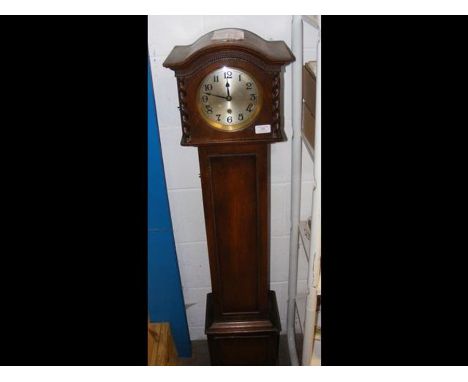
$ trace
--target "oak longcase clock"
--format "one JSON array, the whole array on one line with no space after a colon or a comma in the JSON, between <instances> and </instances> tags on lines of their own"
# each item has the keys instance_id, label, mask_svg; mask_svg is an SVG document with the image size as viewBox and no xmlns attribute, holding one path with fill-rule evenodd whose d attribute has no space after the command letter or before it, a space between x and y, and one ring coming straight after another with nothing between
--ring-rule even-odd
<instances>
[{"instance_id":1,"label":"oak longcase clock","mask_svg":"<svg viewBox=\"0 0 468 382\"><path fill-rule=\"evenodd\" d=\"M273 365L277 363L280 326L276 297L269 284L269 178L270 144L286 140L282 125L281 84L283 67L294 60L293 54L283 41L267 41L249 31L231 28L213 31L203 36L191 45L175 47L162 65L176 72L182 130L181 145L198 147L212 289L207 298L205 329L208 339L212 365Z\"/></svg>"}]
</instances>

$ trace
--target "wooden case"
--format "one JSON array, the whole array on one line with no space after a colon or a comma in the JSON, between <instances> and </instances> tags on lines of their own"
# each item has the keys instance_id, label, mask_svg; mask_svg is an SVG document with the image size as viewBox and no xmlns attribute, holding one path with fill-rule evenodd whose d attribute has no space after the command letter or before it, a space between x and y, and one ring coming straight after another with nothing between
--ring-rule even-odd
<instances>
[{"instance_id":1,"label":"wooden case","mask_svg":"<svg viewBox=\"0 0 468 382\"><path fill-rule=\"evenodd\" d=\"M281 106L281 79L284 65L295 59L285 42L280 41L267 41L248 31L237 29L228 29L208 33L189 46L176 46L162 65L176 71L182 131L181 145L198 147L201 179L212 288L212 292L207 299L206 333L208 337L212 365L276 365L280 326L275 295L269 289L269 144L286 140L282 125ZM222 131L212 128L201 116L197 106L197 91L201 82L210 72L224 66L242 69L257 79L262 95L262 106L254 120L242 130L231 132ZM214 40L215 34L242 35L242 39L228 38L224 40ZM260 133L254 128L258 125L270 125L270 131Z\"/></svg>"}]
</instances>

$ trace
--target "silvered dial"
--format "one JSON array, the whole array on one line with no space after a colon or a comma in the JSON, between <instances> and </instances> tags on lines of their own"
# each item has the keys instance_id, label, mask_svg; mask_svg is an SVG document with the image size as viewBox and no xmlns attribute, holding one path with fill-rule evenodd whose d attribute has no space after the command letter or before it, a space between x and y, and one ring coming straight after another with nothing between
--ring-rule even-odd
<instances>
[{"instance_id":1,"label":"silvered dial","mask_svg":"<svg viewBox=\"0 0 468 382\"><path fill-rule=\"evenodd\" d=\"M223 67L212 72L203 79L198 90L198 104L202 117L214 128L226 131L238 131L248 126L254 119L260 110L261 104L261 99L260 88L253 77L244 71L236 68L228 67Z\"/></svg>"}]
</instances>

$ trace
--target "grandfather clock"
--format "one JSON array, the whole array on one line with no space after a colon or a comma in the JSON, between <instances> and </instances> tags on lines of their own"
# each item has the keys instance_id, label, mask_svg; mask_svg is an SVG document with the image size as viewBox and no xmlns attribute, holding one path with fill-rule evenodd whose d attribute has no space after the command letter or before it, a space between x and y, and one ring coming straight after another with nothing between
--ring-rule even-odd
<instances>
[{"instance_id":1,"label":"grandfather clock","mask_svg":"<svg viewBox=\"0 0 468 382\"><path fill-rule=\"evenodd\" d=\"M198 146L200 169L212 288L212 292L207 297L205 331L207 335L212 365L277 365L280 325L275 293L269 289L269 147L271 143L285 141L281 113L281 83L283 67L295 59L284 41L266 41L253 33L242 29L221 29L206 34L191 45L175 47L162 65L175 71L177 79L182 129L182 146Z\"/></svg>"}]
</instances>

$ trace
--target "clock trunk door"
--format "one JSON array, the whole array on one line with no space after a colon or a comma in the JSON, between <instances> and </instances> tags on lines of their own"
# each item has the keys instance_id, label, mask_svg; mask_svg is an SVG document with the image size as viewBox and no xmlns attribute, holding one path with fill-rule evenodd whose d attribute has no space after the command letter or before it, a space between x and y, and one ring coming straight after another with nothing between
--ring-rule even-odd
<instances>
[{"instance_id":1,"label":"clock trunk door","mask_svg":"<svg viewBox=\"0 0 468 382\"><path fill-rule=\"evenodd\" d=\"M203 185L203 196L212 281L212 288L218 313L222 315L266 315L268 310L268 231L268 145L227 145L199 147L200 168Z\"/></svg>"}]
</instances>

